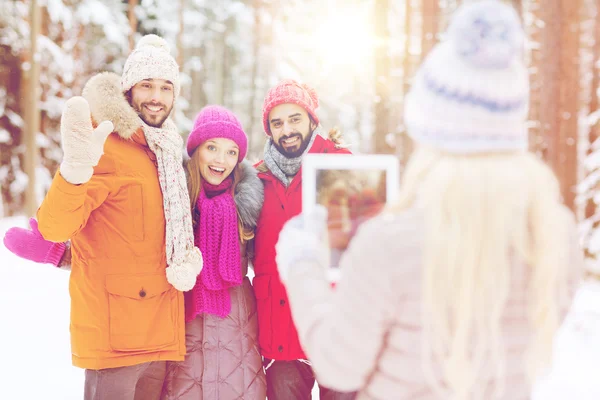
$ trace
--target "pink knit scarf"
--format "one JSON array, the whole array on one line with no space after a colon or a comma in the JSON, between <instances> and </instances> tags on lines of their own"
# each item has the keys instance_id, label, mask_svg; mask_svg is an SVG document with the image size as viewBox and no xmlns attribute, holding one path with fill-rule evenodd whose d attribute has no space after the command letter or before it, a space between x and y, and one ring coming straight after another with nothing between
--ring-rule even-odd
<instances>
[{"instance_id":1,"label":"pink knit scarf","mask_svg":"<svg viewBox=\"0 0 600 400\"><path fill-rule=\"evenodd\" d=\"M239 286L242 282L240 245L238 230L236 206L233 196L230 190L233 180L229 178L216 186L203 181L203 189L200 193L196 205L196 210L199 214L199 221L195 230L195 245L201 250L204 261L204 265L193 289L186 293L186 321L192 321L198 314L205 313L213 314L225 318L231 310L231 301L228 287Z\"/></svg>"}]
</instances>

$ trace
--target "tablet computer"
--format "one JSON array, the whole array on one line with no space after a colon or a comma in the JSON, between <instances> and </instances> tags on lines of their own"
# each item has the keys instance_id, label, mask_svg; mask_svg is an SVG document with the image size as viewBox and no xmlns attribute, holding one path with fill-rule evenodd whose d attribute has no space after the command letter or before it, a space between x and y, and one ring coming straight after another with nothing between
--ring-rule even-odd
<instances>
[{"instance_id":1,"label":"tablet computer","mask_svg":"<svg viewBox=\"0 0 600 400\"><path fill-rule=\"evenodd\" d=\"M381 212L385 205L397 200L399 189L399 159L392 155L311 154L307 154L303 160L302 171L302 203L303 211L310 212L318 204L325 206L328 211L328 247L330 251L330 265L327 271L331 281L336 282L340 277L339 262L360 225Z\"/></svg>"}]
</instances>

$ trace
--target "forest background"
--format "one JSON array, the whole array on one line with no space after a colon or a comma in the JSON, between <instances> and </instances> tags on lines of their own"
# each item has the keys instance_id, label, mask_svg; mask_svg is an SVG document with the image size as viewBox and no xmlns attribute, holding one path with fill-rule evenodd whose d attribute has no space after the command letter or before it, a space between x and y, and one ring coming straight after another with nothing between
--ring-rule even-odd
<instances>
[{"instance_id":1,"label":"forest background","mask_svg":"<svg viewBox=\"0 0 600 400\"><path fill-rule=\"evenodd\" d=\"M142 34L157 33L166 39L182 70L182 93L173 115L184 139L196 114L206 104L222 104L237 113L250 139L249 159L260 159L265 139L261 118L262 101L269 88L283 78L293 78L312 85L320 96L319 116L325 129L338 127L354 153L395 153L403 167L413 148L403 126L403 101L417 67L436 42L442 39L451 14L461 3L474 0L50 0L0 0L0 216L33 215L47 190L61 159L59 120L65 100L80 93L86 81L100 70L121 73L126 57ZM582 242L593 267L600 256L600 109L598 93L600 82L600 0L508 0L520 14L528 37L524 56L531 74L531 99L529 124L530 149L551 166L559 178L564 201L578 215Z\"/></svg>"}]
</instances>

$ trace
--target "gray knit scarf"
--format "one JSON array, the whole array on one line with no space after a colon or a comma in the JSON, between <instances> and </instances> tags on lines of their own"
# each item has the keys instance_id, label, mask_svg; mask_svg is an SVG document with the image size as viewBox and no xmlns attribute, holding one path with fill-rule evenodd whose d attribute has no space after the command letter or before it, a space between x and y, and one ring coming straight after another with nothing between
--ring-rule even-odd
<instances>
[{"instance_id":1,"label":"gray knit scarf","mask_svg":"<svg viewBox=\"0 0 600 400\"><path fill-rule=\"evenodd\" d=\"M271 136L265 144L264 151L264 161L268 169L282 182L285 187L288 187L294 177L300 169L303 157L311 148L317 135L321 134L322 130L319 125L313 132L308 145L304 152L299 157L290 158L280 153L274 144Z\"/></svg>"}]
</instances>

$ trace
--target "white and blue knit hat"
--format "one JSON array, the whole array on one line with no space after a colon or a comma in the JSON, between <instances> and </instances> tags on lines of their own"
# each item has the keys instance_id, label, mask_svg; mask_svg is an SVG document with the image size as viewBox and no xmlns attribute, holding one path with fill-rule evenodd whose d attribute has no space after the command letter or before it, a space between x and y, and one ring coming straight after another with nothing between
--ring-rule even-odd
<instances>
[{"instance_id":1,"label":"white and blue knit hat","mask_svg":"<svg viewBox=\"0 0 600 400\"><path fill-rule=\"evenodd\" d=\"M465 5L457 10L448 29L447 39L436 45L417 72L413 85L406 99L404 115L408 133L415 141L448 152L465 154L483 152L526 150L528 142L526 125L529 101L529 85L528 72L523 60L524 34L516 10L498 0L483 0Z\"/></svg>"}]
</instances>

